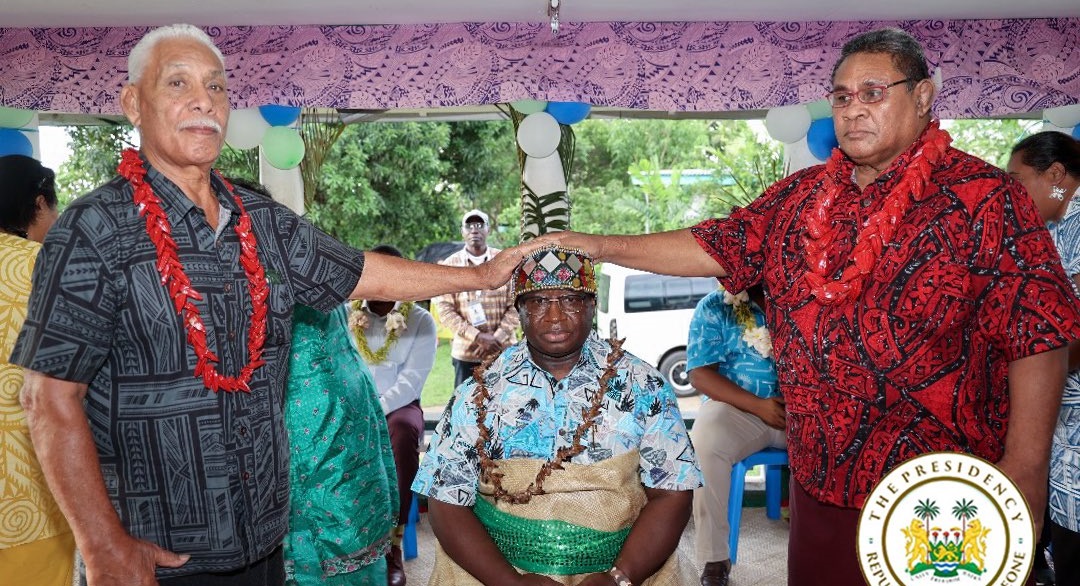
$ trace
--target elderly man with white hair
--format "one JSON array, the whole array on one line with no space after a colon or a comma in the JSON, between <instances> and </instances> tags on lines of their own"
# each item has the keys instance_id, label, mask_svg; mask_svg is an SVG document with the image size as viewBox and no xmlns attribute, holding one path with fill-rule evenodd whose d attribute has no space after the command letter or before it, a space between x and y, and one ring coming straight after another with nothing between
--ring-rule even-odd
<instances>
[{"instance_id":1,"label":"elderly man with white hair","mask_svg":"<svg viewBox=\"0 0 1080 586\"><path fill-rule=\"evenodd\" d=\"M284 395L289 361L293 306L298 303L328 311L349 298L400 300L429 298L440 293L494 288L506 281L523 250L512 250L483 265L467 268L441 267L352 249L327 236L281 204L229 183L211 169L222 148L229 112L226 69L221 54L204 32L188 24L154 29L137 44L129 58L130 83L121 92L122 110L140 132L140 149L124 151L118 177L70 205L47 236L35 272L28 316L10 361L27 369L22 401L45 477L70 525L85 562L85 581L92 586L166 584L283 584L282 544L289 515L288 446L283 424Z\"/></svg>"}]
</instances>

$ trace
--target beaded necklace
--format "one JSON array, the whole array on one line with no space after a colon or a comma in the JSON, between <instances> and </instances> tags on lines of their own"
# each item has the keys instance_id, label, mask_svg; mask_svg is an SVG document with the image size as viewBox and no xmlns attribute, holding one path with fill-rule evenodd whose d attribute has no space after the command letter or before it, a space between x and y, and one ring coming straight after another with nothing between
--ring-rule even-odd
<instances>
[{"instance_id":1,"label":"beaded necklace","mask_svg":"<svg viewBox=\"0 0 1080 586\"><path fill-rule=\"evenodd\" d=\"M545 494L543 484L546 478L555 470L562 470L565 462L585 450L580 441L595 425L600 415L601 404L610 380L616 375L618 362L624 354L622 348L623 340L611 338L609 341L611 348L605 369L599 378L599 385L587 410L583 410L583 421L575 429L571 445L557 450L554 458L549 460L542 465L533 482L523 491L511 493L503 488L502 481L504 474L498 471L498 466L489 453L488 449L493 433L485 422L491 400L491 395L484 382L484 375L498 355L494 353L473 371L473 378L476 383L476 388L472 400L477 410L477 419L478 437L476 443L476 449L479 456L481 471L481 481L490 482L494 488L492 497L495 501L502 500L511 504L524 504L529 502L533 496Z\"/></svg>"}]
</instances>

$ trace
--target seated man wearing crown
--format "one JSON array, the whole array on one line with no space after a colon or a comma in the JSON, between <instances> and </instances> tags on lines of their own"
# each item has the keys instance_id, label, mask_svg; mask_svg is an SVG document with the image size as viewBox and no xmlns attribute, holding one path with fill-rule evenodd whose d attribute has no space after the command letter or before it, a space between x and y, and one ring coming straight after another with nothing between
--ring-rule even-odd
<instances>
[{"instance_id":1,"label":"seated man wearing crown","mask_svg":"<svg viewBox=\"0 0 1080 586\"><path fill-rule=\"evenodd\" d=\"M694 567L675 553L690 514L693 490L701 485L701 475L674 393L654 368L621 350L621 340L600 340L591 330L595 308L596 281L591 259L575 249L547 247L526 258L512 276L514 304L521 317L525 340L488 359L457 389L439 423L412 489L429 497L432 526L440 544L430 585L617 585L678 586L696 581Z\"/></svg>"}]
</instances>

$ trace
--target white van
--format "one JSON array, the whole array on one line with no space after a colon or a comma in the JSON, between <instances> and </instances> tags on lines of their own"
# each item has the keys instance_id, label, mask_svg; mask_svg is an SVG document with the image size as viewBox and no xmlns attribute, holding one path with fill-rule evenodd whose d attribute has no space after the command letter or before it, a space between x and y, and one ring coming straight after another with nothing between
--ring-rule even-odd
<instances>
[{"instance_id":1,"label":"white van","mask_svg":"<svg viewBox=\"0 0 1080 586\"><path fill-rule=\"evenodd\" d=\"M709 277L676 277L653 274L607 263L598 266L597 331L602 339L613 335L625 339L624 349L657 367L679 396L690 396L697 393L690 384L686 368L686 347L690 322L697 302L718 287L716 279Z\"/></svg>"}]
</instances>

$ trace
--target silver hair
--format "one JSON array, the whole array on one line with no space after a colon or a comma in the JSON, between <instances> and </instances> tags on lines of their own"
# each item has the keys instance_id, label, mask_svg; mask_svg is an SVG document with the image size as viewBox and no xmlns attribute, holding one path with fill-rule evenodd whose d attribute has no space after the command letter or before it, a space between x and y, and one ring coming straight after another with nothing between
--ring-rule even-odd
<instances>
[{"instance_id":1,"label":"silver hair","mask_svg":"<svg viewBox=\"0 0 1080 586\"><path fill-rule=\"evenodd\" d=\"M176 39L190 39L201 43L211 50L221 63L224 71L224 57L213 41L201 28L188 24L174 24L157 28L146 34L132 49L128 58L128 77L129 83L137 83L142 76L154 47L163 40Z\"/></svg>"}]
</instances>

